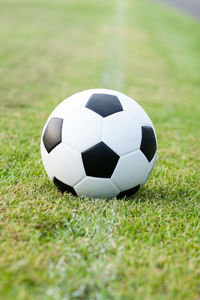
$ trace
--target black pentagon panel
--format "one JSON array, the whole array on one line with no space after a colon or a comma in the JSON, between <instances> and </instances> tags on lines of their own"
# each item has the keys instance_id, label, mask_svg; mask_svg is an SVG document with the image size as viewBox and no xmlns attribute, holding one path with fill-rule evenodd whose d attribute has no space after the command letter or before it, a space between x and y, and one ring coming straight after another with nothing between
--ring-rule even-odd
<instances>
[{"instance_id":1,"label":"black pentagon panel","mask_svg":"<svg viewBox=\"0 0 200 300\"><path fill-rule=\"evenodd\" d=\"M74 189L74 188L66 184L59 180L55 177L53 178L53 182L63 194L65 191L72 194L72 195L76 196L77 194Z\"/></svg>"},{"instance_id":2,"label":"black pentagon panel","mask_svg":"<svg viewBox=\"0 0 200 300\"><path fill-rule=\"evenodd\" d=\"M123 111L123 109L121 104L117 96L107 94L95 93L97 94L93 94L89 99L86 105L87 108L95 112L101 116L104 117L106 117L113 114L118 112Z\"/></svg>"},{"instance_id":3,"label":"black pentagon panel","mask_svg":"<svg viewBox=\"0 0 200 300\"><path fill-rule=\"evenodd\" d=\"M62 131L63 119L54 117L52 118L51 118L47 126L43 135L43 142L46 149L49 154L62 140Z\"/></svg>"},{"instance_id":4,"label":"black pentagon panel","mask_svg":"<svg viewBox=\"0 0 200 300\"><path fill-rule=\"evenodd\" d=\"M132 196L139 190L140 186L141 185L138 185L130 189L123 191L118 194L117 199L121 199L125 197L130 197Z\"/></svg>"},{"instance_id":5,"label":"black pentagon panel","mask_svg":"<svg viewBox=\"0 0 200 300\"><path fill-rule=\"evenodd\" d=\"M153 130L151 126L142 126L142 139L140 149L143 153L149 162L151 161L154 156L155 153L157 149L156 138Z\"/></svg>"},{"instance_id":6,"label":"black pentagon panel","mask_svg":"<svg viewBox=\"0 0 200 300\"><path fill-rule=\"evenodd\" d=\"M112 175L119 159L119 155L117 154L104 143L102 142L101 142L83 152L82 153L82 158L85 170L87 176L103 178L110 178Z\"/></svg>"}]
</instances>

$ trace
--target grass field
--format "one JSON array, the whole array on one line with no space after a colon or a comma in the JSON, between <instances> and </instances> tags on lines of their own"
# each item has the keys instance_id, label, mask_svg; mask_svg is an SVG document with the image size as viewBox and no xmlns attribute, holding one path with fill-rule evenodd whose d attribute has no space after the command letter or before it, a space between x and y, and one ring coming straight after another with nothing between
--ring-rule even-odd
<instances>
[{"instance_id":1,"label":"grass field","mask_svg":"<svg viewBox=\"0 0 200 300\"><path fill-rule=\"evenodd\" d=\"M186 16L151 1L143 0L103 0L99 1L85 0L0 0L0 181L0 300L29 300L80 299L85 300L102 299L147 300L200 299L200 197L199 190L200 100L200 24ZM48 179L42 165L39 146L42 128L47 118L56 105L71 94L89 88L104 87L119 90L136 99L150 115L157 132L159 146L157 163L150 179L134 198L119 201L115 200L110 201L82 199L58 192Z\"/></svg>"}]
</instances>

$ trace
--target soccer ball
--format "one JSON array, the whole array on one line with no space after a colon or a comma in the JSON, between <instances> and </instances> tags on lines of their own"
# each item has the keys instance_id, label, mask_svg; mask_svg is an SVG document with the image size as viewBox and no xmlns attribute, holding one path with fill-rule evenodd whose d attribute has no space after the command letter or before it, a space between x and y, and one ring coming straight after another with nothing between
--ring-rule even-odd
<instances>
[{"instance_id":1,"label":"soccer ball","mask_svg":"<svg viewBox=\"0 0 200 300\"><path fill-rule=\"evenodd\" d=\"M140 105L132 99L125 95L116 91L104 89L85 90L68 98L58 105L49 117L44 127L41 140L41 150L42 160L46 171L49 177L62 192L67 191L74 195L85 196L97 198L109 198L116 197L120 198L133 195L148 179L153 169L156 160L157 150L157 141L154 127L149 117Z\"/></svg>"}]
</instances>

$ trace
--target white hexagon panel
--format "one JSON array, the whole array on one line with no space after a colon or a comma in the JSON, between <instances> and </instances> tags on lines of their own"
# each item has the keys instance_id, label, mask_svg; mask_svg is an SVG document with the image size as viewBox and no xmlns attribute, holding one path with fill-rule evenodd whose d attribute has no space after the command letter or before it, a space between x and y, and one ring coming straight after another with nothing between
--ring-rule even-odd
<instances>
[{"instance_id":1,"label":"white hexagon panel","mask_svg":"<svg viewBox=\"0 0 200 300\"><path fill-rule=\"evenodd\" d=\"M80 151L83 151L94 145L100 141L102 136L102 128L103 122L101 117L94 113L90 110L86 108L83 108L73 113L65 118L63 123L62 138L63 143L72 147Z\"/></svg>"},{"instance_id":2,"label":"white hexagon panel","mask_svg":"<svg viewBox=\"0 0 200 300\"><path fill-rule=\"evenodd\" d=\"M41 151L42 160L45 170L51 181L53 181L54 173L52 169L52 167L50 163L49 158L48 152L47 152L43 143L42 142L40 147Z\"/></svg>"},{"instance_id":3,"label":"white hexagon panel","mask_svg":"<svg viewBox=\"0 0 200 300\"><path fill-rule=\"evenodd\" d=\"M125 112L132 114L132 115L138 122L138 123L142 125L142 124L153 125L151 120L143 108L134 100L127 96L124 96L124 95L120 93L119 98L121 102Z\"/></svg>"},{"instance_id":4,"label":"white hexagon panel","mask_svg":"<svg viewBox=\"0 0 200 300\"><path fill-rule=\"evenodd\" d=\"M61 143L51 151L49 155L49 161L51 165L52 169L54 173L54 176L62 182L66 183L71 186L73 186L83 178L84 178L85 174L85 170L84 169L80 152L74 149L69 146L67 146L63 143Z\"/></svg>"},{"instance_id":5,"label":"white hexagon panel","mask_svg":"<svg viewBox=\"0 0 200 300\"><path fill-rule=\"evenodd\" d=\"M156 153L151 161L148 166L148 168L145 175L144 176L142 181L141 182L141 186L144 185L150 176L154 168L155 162L156 164L157 153Z\"/></svg>"},{"instance_id":6,"label":"white hexagon panel","mask_svg":"<svg viewBox=\"0 0 200 300\"><path fill-rule=\"evenodd\" d=\"M139 150L138 150L121 157L120 157L119 161L111 178L116 185L118 186L121 191L127 190L133 187L140 185L145 175L149 165L148 161L141 151Z\"/></svg>"},{"instance_id":7,"label":"white hexagon panel","mask_svg":"<svg viewBox=\"0 0 200 300\"><path fill-rule=\"evenodd\" d=\"M112 198L116 196L120 193L120 191L112 181L111 179L97 178L90 177L86 177L74 187L75 190L78 195L84 195L89 197L102 198Z\"/></svg>"},{"instance_id":8,"label":"white hexagon panel","mask_svg":"<svg viewBox=\"0 0 200 300\"><path fill-rule=\"evenodd\" d=\"M111 115L103 120L103 141L109 146L117 153L120 155L124 155L128 153L136 150L139 149L141 142L141 127L138 123L129 113L123 111Z\"/></svg>"}]
</instances>

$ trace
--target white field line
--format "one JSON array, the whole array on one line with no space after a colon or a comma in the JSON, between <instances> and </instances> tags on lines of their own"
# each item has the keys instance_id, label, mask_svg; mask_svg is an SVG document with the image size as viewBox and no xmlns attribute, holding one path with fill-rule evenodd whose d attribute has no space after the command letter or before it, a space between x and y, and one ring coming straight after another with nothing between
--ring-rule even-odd
<instances>
[{"instance_id":1,"label":"white field line","mask_svg":"<svg viewBox=\"0 0 200 300\"><path fill-rule=\"evenodd\" d=\"M107 59L102 76L101 85L102 83L102 88L107 88L116 90L120 91L123 89L124 81L124 74L123 70L124 66L124 57L125 53L124 44L124 35L123 31L126 19L127 7L127 0L117 0L115 11L113 17L112 23L112 27L110 41L108 45L108 52Z\"/></svg>"}]
</instances>

